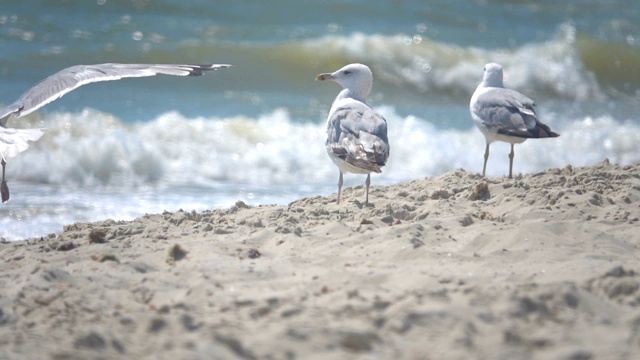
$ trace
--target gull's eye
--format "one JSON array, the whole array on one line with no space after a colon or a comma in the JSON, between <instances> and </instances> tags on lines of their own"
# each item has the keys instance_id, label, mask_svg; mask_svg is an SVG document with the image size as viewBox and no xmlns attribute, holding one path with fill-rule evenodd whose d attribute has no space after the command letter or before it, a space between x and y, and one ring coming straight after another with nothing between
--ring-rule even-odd
<instances>
[{"instance_id":1,"label":"gull's eye","mask_svg":"<svg viewBox=\"0 0 640 360\"><path fill-rule=\"evenodd\" d=\"M350 70L346 70L345 69L344 74L347 75L351 74L351 71Z\"/></svg>"}]
</instances>

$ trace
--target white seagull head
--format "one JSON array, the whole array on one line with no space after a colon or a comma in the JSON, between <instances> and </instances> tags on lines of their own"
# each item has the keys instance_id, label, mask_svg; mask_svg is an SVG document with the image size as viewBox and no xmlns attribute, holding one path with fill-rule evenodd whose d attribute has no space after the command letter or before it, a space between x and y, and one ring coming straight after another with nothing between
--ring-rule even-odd
<instances>
[{"instance_id":1,"label":"white seagull head","mask_svg":"<svg viewBox=\"0 0 640 360\"><path fill-rule=\"evenodd\" d=\"M503 69L501 65L496 63L487 63L484 68L484 73L482 82L483 86L488 87L504 87L503 82Z\"/></svg>"},{"instance_id":2,"label":"white seagull head","mask_svg":"<svg viewBox=\"0 0 640 360\"><path fill-rule=\"evenodd\" d=\"M368 66L358 63L354 63L345 66L342 68L332 73L324 73L317 76L315 80L330 80L338 83L344 88L348 90L350 97L359 98L363 100L368 96L372 88L373 82L373 76L371 71Z\"/></svg>"}]
</instances>

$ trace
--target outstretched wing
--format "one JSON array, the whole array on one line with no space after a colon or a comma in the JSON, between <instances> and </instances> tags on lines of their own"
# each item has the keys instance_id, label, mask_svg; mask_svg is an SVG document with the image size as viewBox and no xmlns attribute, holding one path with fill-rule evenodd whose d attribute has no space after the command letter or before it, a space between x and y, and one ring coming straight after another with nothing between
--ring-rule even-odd
<instances>
[{"instance_id":1,"label":"outstretched wing","mask_svg":"<svg viewBox=\"0 0 640 360\"><path fill-rule=\"evenodd\" d=\"M389 146L387 134L387 124L385 119L378 113L363 103L354 101L333 111L327 125L327 150L332 152L337 157L356 167L370 171L381 172L381 167L385 165L389 156Z\"/></svg>"},{"instance_id":2,"label":"outstretched wing","mask_svg":"<svg viewBox=\"0 0 640 360\"><path fill-rule=\"evenodd\" d=\"M539 120L534 108L535 104L534 101L514 90L502 88L492 88L479 96L472 109L476 116L483 120L483 125L498 134L516 137L527 138L537 138L556 137L560 135L554 132L546 125Z\"/></svg>"},{"instance_id":3,"label":"outstretched wing","mask_svg":"<svg viewBox=\"0 0 640 360\"><path fill-rule=\"evenodd\" d=\"M27 91L16 101L0 111L0 125L5 126L8 116L12 115L16 117L24 116L57 99L69 92L83 85L96 82L116 80L132 77L147 77L161 74L177 76L200 76L209 71L231 66L224 64L192 65L170 64L129 64L107 63L92 65L77 65L62 70L48 77Z\"/></svg>"},{"instance_id":4,"label":"outstretched wing","mask_svg":"<svg viewBox=\"0 0 640 360\"><path fill-rule=\"evenodd\" d=\"M83 85L96 82L115 80L132 77L146 77L161 74L177 76L202 76L205 72L231 66L224 64L192 65L170 64L129 64L108 63L104 64L72 66L50 76L28 90L17 100L0 111L0 154L4 157L12 157L28 148L28 141L37 141L43 134L42 129L20 129L6 128L6 123L10 115L17 117L24 116L61 97L67 93Z\"/></svg>"}]
</instances>

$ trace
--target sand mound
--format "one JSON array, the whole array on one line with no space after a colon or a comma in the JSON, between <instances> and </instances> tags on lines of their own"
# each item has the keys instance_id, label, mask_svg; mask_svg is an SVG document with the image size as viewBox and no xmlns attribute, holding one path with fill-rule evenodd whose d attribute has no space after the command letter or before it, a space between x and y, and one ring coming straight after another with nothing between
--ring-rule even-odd
<instances>
[{"instance_id":1,"label":"sand mound","mask_svg":"<svg viewBox=\"0 0 640 360\"><path fill-rule=\"evenodd\" d=\"M640 358L640 165L622 167L604 162L591 167L554 169L513 179L484 179L459 169L436 177L388 187L372 187L369 206L363 205L363 187L345 189L343 204L335 205L335 196L306 198L287 205L250 207L241 202L228 209L199 212L182 211L145 216L128 222L79 223L67 226L62 234L0 245L0 358L134 358L271 359L418 358L456 359L571 358Z\"/></svg>"}]
</instances>

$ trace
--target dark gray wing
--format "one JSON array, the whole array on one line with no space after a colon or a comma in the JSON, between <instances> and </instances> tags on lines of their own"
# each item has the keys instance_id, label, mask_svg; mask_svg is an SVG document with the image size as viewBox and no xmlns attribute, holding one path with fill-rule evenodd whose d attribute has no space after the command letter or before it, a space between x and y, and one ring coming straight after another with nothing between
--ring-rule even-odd
<instances>
[{"instance_id":1,"label":"dark gray wing","mask_svg":"<svg viewBox=\"0 0 640 360\"><path fill-rule=\"evenodd\" d=\"M473 107L474 113L483 120L486 127L493 130L499 134L510 136L526 138L537 138L556 137L560 135L555 133L546 125L540 122L534 108L535 104L534 101L516 91L502 88L493 88L479 96Z\"/></svg>"},{"instance_id":2,"label":"dark gray wing","mask_svg":"<svg viewBox=\"0 0 640 360\"><path fill-rule=\"evenodd\" d=\"M18 117L24 116L57 99L69 92L83 85L96 82L116 80L133 77L147 77L161 74L177 76L200 76L209 71L231 66L224 64L192 65L170 64L129 64L107 63L92 65L77 65L62 70L48 77L27 91L16 101L0 111L0 125L5 126L8 115Z\"/></svg>"},{"instance_id":3,"label":"dark gray wing","mask_svg":"<svg viewBox=\"0 0 640 360\"><path fill-rule=\"evenodd\" d=\"M336 156L357 167L376 172L381 172L381 167L385 165L389 156L389 146L387 134L387 123L383 117L365 104L353 102L334 111L327 125L327 149Z\"/></svg>"}]
</instances>

